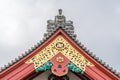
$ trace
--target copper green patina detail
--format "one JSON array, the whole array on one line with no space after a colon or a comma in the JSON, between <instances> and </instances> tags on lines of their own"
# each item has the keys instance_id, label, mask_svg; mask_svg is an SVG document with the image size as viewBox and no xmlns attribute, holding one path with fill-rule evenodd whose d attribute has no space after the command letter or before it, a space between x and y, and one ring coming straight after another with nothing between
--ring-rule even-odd
<instances>
[{"instance_id":1,"label":"copper green patina detail","mask_svg":"<svg viewBox=\"0 0 120 80\"><path fill-rule=\"evenodd\" d=\"M84 71L78 68L74 63L70 62L69 62L67 66L68 66L68 69L74 72L83 74L84 72Z\"/></svg>"},{"instance_id":2,"label":"copper green patina detail","mask_svg":"<svg viewBox=\"0 0 120 80\"><path fill-rule=\"evenodd\" d=\"M45 63L40 67L39 67L35 70L36 72L43 71L50 70L52 66L52 63L49 61L48 61Z\"/></svg>"},{"instance_id":3,"label":"copper green patina detail","mask_svg":"<svg viewBox=\"0 0 120 80\"><path fill-rule=\"evenodd\" d=\"M36 72L43 71L50 70L53 65L50 61L48 61L45 63L40 67L39 67L35 70ZM84 71L78 68L74 63L70 62L67 64L68 69L74 72L83 74L84 72Z\"/></svg>"}]
</instances>

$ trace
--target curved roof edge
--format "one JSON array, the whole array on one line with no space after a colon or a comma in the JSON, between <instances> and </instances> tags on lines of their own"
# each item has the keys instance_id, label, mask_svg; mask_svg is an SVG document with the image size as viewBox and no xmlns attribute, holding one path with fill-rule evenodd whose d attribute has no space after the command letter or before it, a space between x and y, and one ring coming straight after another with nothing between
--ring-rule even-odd
<instances>
[{"instance_id":1,"label":"curved roof edge","mask_svg":"<svg viewBox=\"0 0 120 80\"><path fill-rule=\"evenodd\" d=\"M78 41L80 40L76 39L76 34L74 34L74 30L73 23L72 21L66 21L66 19L64 15L62 15L62 12L61 14L59 9L59 13L56 17L55 15L55 20L48 20L47 23L47 33L45 33L43 39L38 42L36 43L38 44L36 44L32 47L23 53L19 56L13 60L10 61L12 62L8 62L8 64L3 66L3 67L0 68L0 72L4 71L5 70L19 61L29 54L36 49L42 44L56 32L60 29L62 29L75 43L81 48L89 55L102 65L117 76L120 77L120 72L118 72L114 69L104 62L98 57L89 50L80 42Z\"/></svg>"}]
</instances>

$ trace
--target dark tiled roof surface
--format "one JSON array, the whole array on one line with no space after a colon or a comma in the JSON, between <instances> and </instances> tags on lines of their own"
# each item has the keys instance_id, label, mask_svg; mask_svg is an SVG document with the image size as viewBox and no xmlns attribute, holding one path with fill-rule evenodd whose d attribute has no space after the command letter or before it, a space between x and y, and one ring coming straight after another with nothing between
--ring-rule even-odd
<instances>
[{"instance_id":1,"label":"dark tiled roof surface","mask_svg":"<svg viewBox=\"0 0 120 80\"><path fill-rule=\"evenodd\" d=\"M66 21L66 19L64 15L62 15L62 11L60 8L59 13L56 17L55 15L55 20L48 20L47 23L47 33L44 34L44 38L41 40L35 45L26 51L24 51L26 52L22 54L13 60L10 60L12 61L7 64L8 65L3 65L5 66L0 68L0 72L1 72L8 68L23 58L29 54L37 48L42 44L56 32L58 31L56 30L62 29L75 43L81 48L89 55L102 65L110 71L119 77L120 77L120 72L118 72L111 67L100 59L98 58L100 57L98 57L89 50L80 42L78 42L80 41L76 39L76 34L74 34L74 31L73 22L69 20L70 21Z\"/></svg>"}]
</instances>

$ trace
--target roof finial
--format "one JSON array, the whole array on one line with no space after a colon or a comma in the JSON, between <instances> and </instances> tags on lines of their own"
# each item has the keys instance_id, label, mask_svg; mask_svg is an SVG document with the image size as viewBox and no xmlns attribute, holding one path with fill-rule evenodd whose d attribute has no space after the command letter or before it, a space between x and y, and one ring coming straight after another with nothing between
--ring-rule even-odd
<instances>
[{"instance_id":1,"label":"roof finial","mask_svg":"<svg viewBox=\"0 0 120 80\"><path fill-rule=\"evenodd\" d=\"M59 9L58 11L60 16L61 14L62 16L62 9Z\"/></svg>"}]
</instances>

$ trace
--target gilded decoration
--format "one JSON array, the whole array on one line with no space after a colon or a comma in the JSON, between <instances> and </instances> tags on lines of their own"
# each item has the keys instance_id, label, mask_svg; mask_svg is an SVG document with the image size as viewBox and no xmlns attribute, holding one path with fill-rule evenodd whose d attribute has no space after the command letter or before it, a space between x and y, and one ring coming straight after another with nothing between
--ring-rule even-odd
<instances>
[{"instance_id":1,"label":"gilded decoration","mask_svg":"<svg viewBox=\"0 0 120 80\"><path fill-rule=\"evenodd\" d=\"M61 63L62 62L64 61L63 57L57 57L56 61Z\"/></svg>"},{"instance_id":2,"label":"gilded decoration","mask_svg":"<svg viewBox=\"0 0 120 80\"><path fill-rule=\"evenodd\" d=\"M46 62L52 58L54 56L60 52L66 57L80 69L84 71L85 71L85 67L88 66L93 66L93 64L89 61L79 52L68 42L66 41L68 40L66 40L60 35L58 36L49 44L47 45L49 46L47 46L39 52L34 56L27 61L25 62L28 63L34 63L34 65L35 69L36 69L41 66ZM59 58L56 60L60 61L64 60L61 58Z\"/></svg>"}]
</instances>

